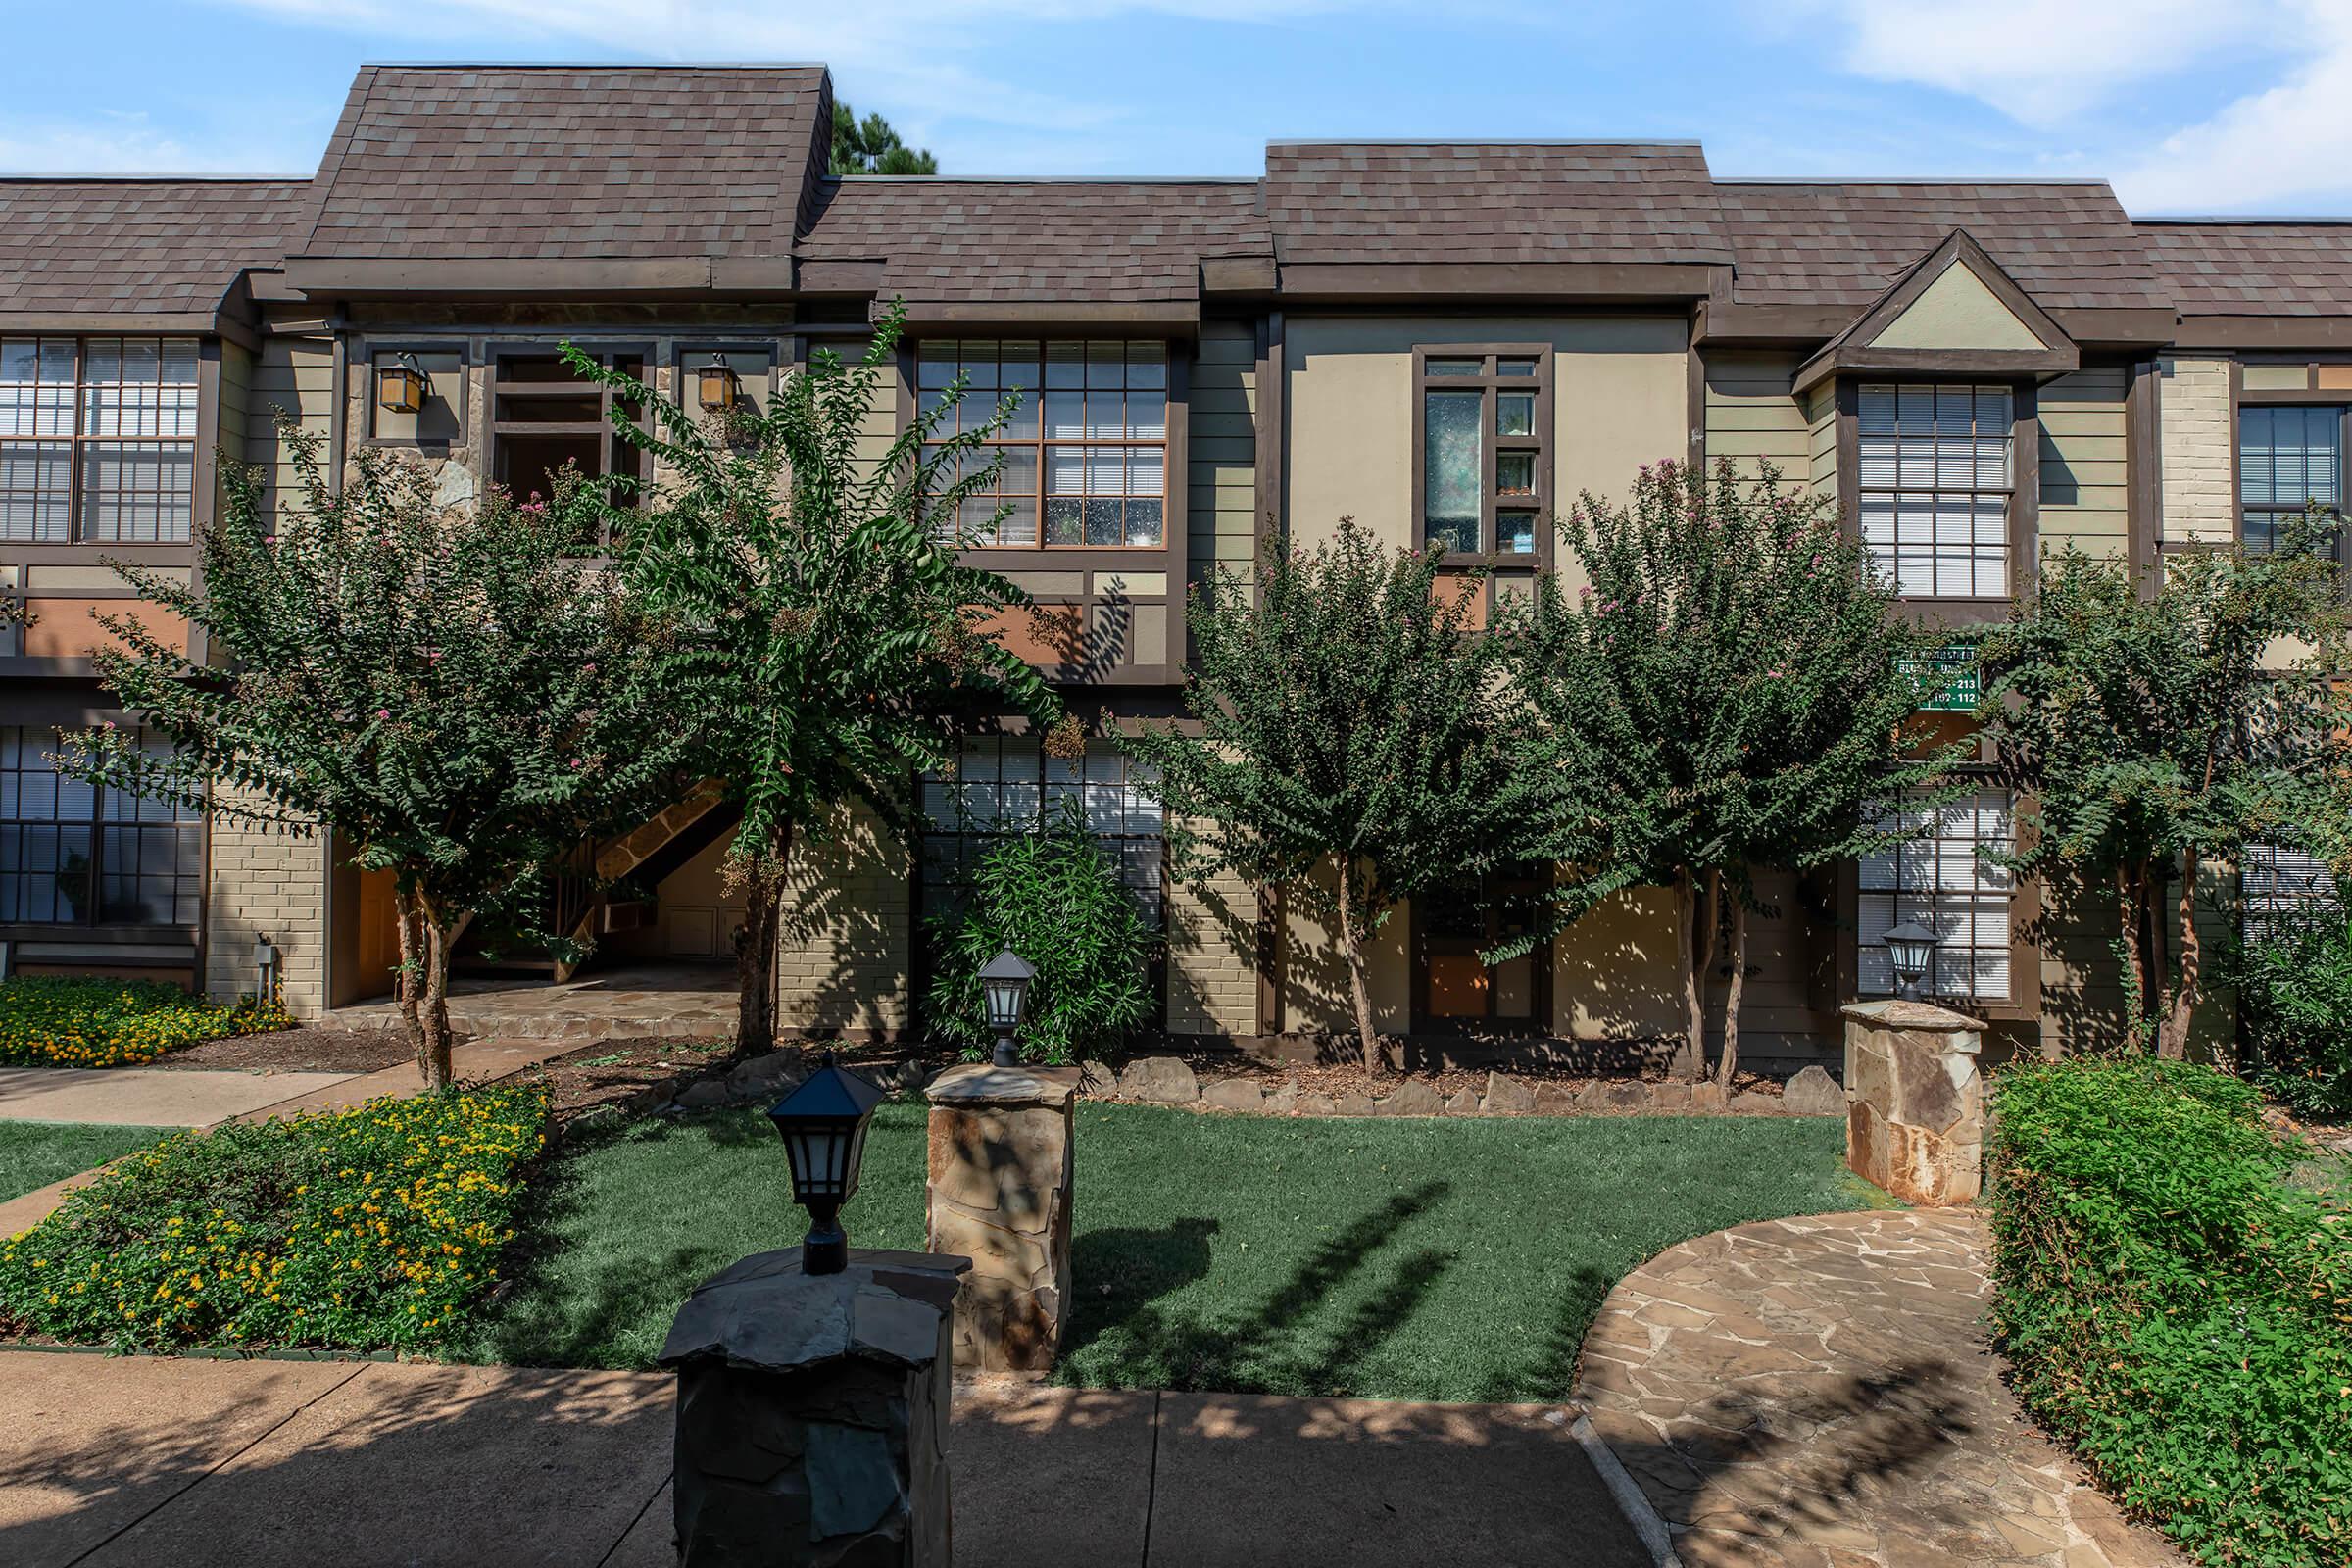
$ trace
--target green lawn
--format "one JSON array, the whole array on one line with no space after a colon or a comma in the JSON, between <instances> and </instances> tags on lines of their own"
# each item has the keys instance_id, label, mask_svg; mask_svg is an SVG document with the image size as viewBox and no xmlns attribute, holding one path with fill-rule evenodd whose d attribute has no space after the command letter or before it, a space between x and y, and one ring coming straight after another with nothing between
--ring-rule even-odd
<instances>
[{"instance_id":1,"label":"green lawn","mask_svg":"<svg viewBox=\"0 0 2352 1568\"><path fill-rule=\"evenodd\" d=\"M1555 1400L1566 1392L1577 1347L1602 1296L1626 1272L1672 1243L1747 1220L1868 1205L1885 1198L1842 1172L1842 1124L1836 1119L1665 1118L1333 1120L1205 1116L1148 1107L1083 1103L1078 1112L1075 1320L1060 1376L1077 1384L1482 1400ZM473 1353L496 1361L628 1367L648 1365L683 1294L745 1253L795 1243L807 1226L791 1204L783 1152L760 1114L742 1111L628 1125L569 1147L552 1169L531 1259ZM922 1106L888 1104L871 1131L861 1191L844 1216L856 1247L922 1247Z\"/></svg>"},{"instance_id":2,"label":"green lawn","mask_svg":"<svg viewBox=\"0 0 2352 1568\"><path fill-rule=\"evenodd\" d=\"M0 1202L10 1200L118 1157L167 1136L172 1129L0 1120Z\"/></svg>"}]
</instances>

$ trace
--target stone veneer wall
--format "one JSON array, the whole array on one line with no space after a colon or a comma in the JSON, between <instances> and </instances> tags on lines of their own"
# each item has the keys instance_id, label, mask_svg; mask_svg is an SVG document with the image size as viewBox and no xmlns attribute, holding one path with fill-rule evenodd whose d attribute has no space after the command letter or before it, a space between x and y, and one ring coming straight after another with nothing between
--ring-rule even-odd
<instances>
[{"instance_id":1,"label":"stone veneer wall","mask_svg":"<svg viewBox=\"0 0 2352 1568\"><path fill-rule=\"evenodd\" d=\"M792 902L787 909L778 959L778 1025L783 1028L814 1031L894 1032L911 1027L911 855L868 810L849 812L838 831L796 852Z\"/></svg>"},{"instance_id":2,"label":"stone veneer wall","mask_svg":"<svg viewBox=\"0 0 2352 1568\"><path fill-rule=\"evenodd\" d=\"M215 814L210 817L205 991L214 998L230 999L255 990L254 946L266 934L281 951L282 1001L296 1018L316 1018L325 1006L327 839L323 833L302 835L283 827L259 825Z\"/></svg>"},{"instance_id":3,"label":"stone veneer wall","mask_svg":"<svg viewBox=\"0 0 2352 1568\"><path fill-rule=\"evenodd\" d=\"M2160 360L2159 435L2162 510L2159 537L2166 545L2193 542L2227 544L2235 537L2230 366L2228 358L2175 356Z\"/></svg>"}]
</instances>

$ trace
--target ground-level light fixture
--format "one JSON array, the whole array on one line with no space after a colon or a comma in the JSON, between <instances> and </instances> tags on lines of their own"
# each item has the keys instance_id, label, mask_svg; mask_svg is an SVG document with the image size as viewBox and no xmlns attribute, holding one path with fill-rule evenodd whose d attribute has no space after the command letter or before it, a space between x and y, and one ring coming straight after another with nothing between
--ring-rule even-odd
<instances>
[{"instance_id":1,"label":"ground-level light fixture","mask_svg":"<svg viewBox=\"0 0 2352 1568\"><path fill-rule=\"evenodd\" d=\"M981 969L979 977L982 984L987 1021L997 1035L993 1058L994 1065L1009 1067L1019 1063L1014 1038L1023 1017L1028 990L1037 970L1007 948Z\"/></svg>"},{"instance_id":2,"label":"ground-level light fixture","mask_svg":"<svg viewBox=\"0 0 2352 1568\"><path fill-rule=\"evenodd\" d=\"M1903 1000L1922 1001L1922 987L1931 965L1935 949L1941 939L1938 933L1914 920L1907 920L1886 931L1882 939L1888 951L1897 981L1898 994Z\"/></svg>"},{"instance_id":3,"label":"ground-level light fixture","mask_svg":"<svg viewBox=\"0 0 2352 1568\"><path fill-rule=\"evenodd\" d=\"M697 374L698 403L704 411L717 413L729 411L735 407L739 396L739 381L734 371L721 355L713 354Z\"/></svg>"},{"instance_id":4,"label":"ground-level light fixture","mask_svg":"<svg viewBox=\"0 0 2352 1568\"><path fill-rule=\"evenodd\" d=\"M814 1275L842 1272L848 1263L848 1240L837 1216L856 1192L868 1123L884 1092L865 1078L836 1065L832 1052L826 1052L818 1069L767 1112L786 1146L796 1202L808 1210L812 1221L802 1247L804 1273Z\"/></svg>"},{"instance_id":5,"label":"ground-level light fixture","mask_svg":"<svg viewBox=\"0 0 2352 1568\"><path fill-rule=\"evenodd\" d=\"M260 1004L266 1006L277 1001L281 961L279 950L267 934L257 937L254 956L257 971L257 996Z\"/></svg>"},{"instance_id":6,"label":"ground-level light fixture","mask_svg":"<svg viewBox=\"0 0 2352 1568\"><path fill-rule=\"evenodd\" d=\"M426 378L414 355L400 354L376 368L376 387L379 406L387 412L408 415L421 413L427 392Z\"/></svg>"}]
</instances>

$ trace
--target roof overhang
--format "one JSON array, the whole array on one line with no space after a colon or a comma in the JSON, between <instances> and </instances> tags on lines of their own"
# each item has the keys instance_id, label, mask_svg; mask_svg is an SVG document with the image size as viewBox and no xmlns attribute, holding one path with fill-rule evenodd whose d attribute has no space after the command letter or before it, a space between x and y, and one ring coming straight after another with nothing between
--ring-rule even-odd
<instances>
[{"instance_id":1,"label":"roof overhang","mask_svg":"<svg viewBox=\"0 0 2352 1568\"><path fill-rule=\"evenodd\" d=\"M1198 300L1114 302L943 300L906 299L906 323L910 330L931 330L1032 332L1049 329L1079 331L1122 331L1189 337L1198 332L1201 314Z\"/></svg>"},{"instance_id":2,"label":"roof overhang","mask_svg":"<svg viewBox=\"0 0 2352 1568\"><path fill-rule=\"evenodd\" d=\"M2080 368L2081 349L2064 327L2006 273L1965 230L1956 229L1904 272L1796 371L1791 390L1800 395L1824 380L1840 374L1907 374L2044 380ZM1953 289L1955 300L1980 302L1991 314L1982 325L1941 316L1922 328L1921 318L1933 312L1921 303L1940 289Z\"/></svg>"},{"instance_id":3,"label":"roof overhang","mask_svg":"<svg viewBox=\"0 0 2352 1568\"><path fill-rule=\"evenodd\" d=\"M1702 263L1514 263L1282 262L1278 270L1279 294L1286 302L1381 305L1544 304L1662 305L1684 308L1713 292L1717 272L1729 270Z\"/></svg>"},{"instance_id":4,"label":"roof overhang","mask_svg":"<svg viewBox=\"0 0 2352 1568\"><path fill-rule=\"evenodd\" d=\"M621 259L361 258L291 257L284 266L284 285L302 298L473 297L548 298L589 296L608 298L711 295L765 296L795 292L797 264L791 257Z\"/></svg>"},{"instance_id":5,"label":"roof overhang","mask_svg":"<svg viewBox=\"0 0 2352 1568\"><path fill-rule=\"evenodd\" d=\"M2352 348L2352 319L2344 317L2190 315L2182 314L2173 340L2180 348L2278 352L2304 350L2338 352Z\"/></svg>"}]
</instances>

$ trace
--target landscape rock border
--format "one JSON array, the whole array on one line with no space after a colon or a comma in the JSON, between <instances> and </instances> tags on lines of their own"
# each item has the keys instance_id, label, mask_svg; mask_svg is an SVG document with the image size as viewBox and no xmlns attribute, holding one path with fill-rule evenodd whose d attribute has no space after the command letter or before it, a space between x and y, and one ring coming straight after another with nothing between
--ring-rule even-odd
<instances>
[{"instance_id":1,"label":"landscape rock border","mask_svg":"<svg viewBox=\"0 0 2352 1568\"><path fill-rule=\"evenodd\" d=\"M1334 1095L1303 1090L1295 1077L1285 1077L1270 1090L1262 1080L1248 1076L1213 1079L1203 1086L1190 1064L1171 1056L1147 1056L1131 1061L1122 1072L1097 1060L1082 1063L1081 1093L1090 1099L1169 1105L1229 1113L1328 1116L1690 1115L1705 1114L1842 1116L1846 1108L1846 1090L1820 1064L1805 1065L1776 1096L1749 1089L1733 1096L1712 1082L1597 1079L1577 1088L1489 1072L1484 1094L1466 1088L1447 1099L1424 1079L1408 1079L1378 1098L1362 1093Z\"/></svg>"}]
</instances>

